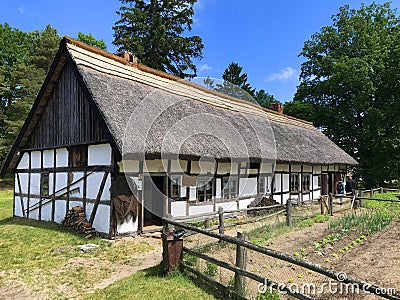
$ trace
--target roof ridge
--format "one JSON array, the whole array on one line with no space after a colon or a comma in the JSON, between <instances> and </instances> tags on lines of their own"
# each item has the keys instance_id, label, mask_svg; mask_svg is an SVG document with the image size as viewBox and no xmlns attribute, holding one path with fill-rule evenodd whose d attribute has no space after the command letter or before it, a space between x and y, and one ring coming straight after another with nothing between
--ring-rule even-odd
<instances>
[{"instance_id":1,"label":"roof ridge","mask_svg":"<svg viewBox=\"0 0 400 300\"><path fill-rule=\"evenodd\" d=\"M117 55L96 47L88 45L76 39L66 36L62 39L64 39L67 44L71 44L88 51L93 53L110 59L122 64L126 66L135 68L143 72L158 76L167 79L171 80L207 93L233 102L237 105L243 108L248 108L249 105L254 108L265 112L273 115L304 124L306 128L313 129L318 131L314 126L312 122L307 121L283 114L271 109L268 109L254 103L237 98L233 97L229 95L212 90L193 82L189 81L168 73L158 70L152 68L142 64L138 63L128 62L123 58ZM288 125L296 125L292 123L288 123Z\"/></svg>"}]
</instances>

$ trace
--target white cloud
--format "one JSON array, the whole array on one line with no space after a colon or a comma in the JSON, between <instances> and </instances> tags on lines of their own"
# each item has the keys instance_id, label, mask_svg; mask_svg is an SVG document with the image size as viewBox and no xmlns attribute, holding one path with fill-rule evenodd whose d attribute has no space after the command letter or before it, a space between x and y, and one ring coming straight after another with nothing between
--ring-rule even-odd
<instances>
[{"instance_id":1,"label":"white cloud","mask_svg":"<svg viewBox=\"0 0 400 300\"><path fill-rule=\"evenodd\" d=\"M297 71L294 69L290 67L285 67L287 68L282 69L278 72L270 75L266 77L266 81L269 82L277 80L280 81L287 81L287 80L292 78L296 75Z\"/></svg>"},{"instance_id":2,"label":"white cloud","mask_svg":"<svg viewBox=\"0 0 400 300\"><path fill-rule=\"evenodd\" d=\"M25 7L27 6L21 6L16 9L21 13L19 14L24 14L27 8Z\"/></svg>"},{"instance_id":3,"label":"white cloud","mask_svg":"<svg viewBox=\"0 0 400 300\"><path fill-rule=\"evenodd\" d=\"M204 64L199 66L199 71L210 70L213 68L211 67L207 64Z\"/></svg>"}]
</instances>

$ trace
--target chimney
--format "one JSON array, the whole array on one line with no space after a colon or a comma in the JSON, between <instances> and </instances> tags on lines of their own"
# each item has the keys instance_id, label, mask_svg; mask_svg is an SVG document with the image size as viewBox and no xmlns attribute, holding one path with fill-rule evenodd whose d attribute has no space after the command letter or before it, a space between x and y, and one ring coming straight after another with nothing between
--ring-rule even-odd
<instances>
[{"instance_id":1,"label":"chimney","mask_svg":"<svg viewBox=\"0 0 400 300\"><path fill-rule=\"evenodd\" d=\"M270 108L270 109L275 111L282 115L283 115L283 105L281 103L277 102L273 103L271 103Z\"/></svg>"},{"instance_id":2,"label":"chimney","mask_svg":"<svg viewBox=\"0 0 400 300\"><path fill-rule=\"evenodd\" d=\"M135 55L129 52L125 51L117 53L118 56L122 57L125 61L135 65L136 64L138 63L137 58Z\"/></svg>"}]
</instances>

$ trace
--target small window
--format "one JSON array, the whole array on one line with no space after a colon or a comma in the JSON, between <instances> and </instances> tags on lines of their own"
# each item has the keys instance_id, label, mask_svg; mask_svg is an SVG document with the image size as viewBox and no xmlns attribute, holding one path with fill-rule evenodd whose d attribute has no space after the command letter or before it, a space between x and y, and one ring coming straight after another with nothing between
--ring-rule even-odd
<instances>
[{"instance_id":1,"label":"small window","mask_svg":"<svg viewBox=\"0 0 400 300\"><path fill-rule=\"evenodd\" d=\"M41 176L41 193L42 197L47 196L49 196L49 173L42 173Z\"/></svg>"},{"instance_id":2,"label":"small window","mask_svg":"<svg viewBox=\"0 0 400 300\"><path fill-rule=\"evenodd\" d=\"M305 192L309 192L310 190L310 174L303 174L302 177L302 191Z\"/></svg>"},{"instance_id":3,"label":"small window","mask_svg":"<svg viewBox=\"0 0 400 300\"><path fill-rule=\"evenodd\" d=\"M179 198L180 196L180 177L176 176L172 176L174 177L171 177L171 197L174 198Z\"/></svg>"},{"instance_id":4,"label":"small window","mask_svg":"<svg viewBox=\"0 0 400 300\"><path fill-rule=\"evenodd\" d=\"M266 179L265 177L260 177L259 180L259 194L265 194L265 189L266 183L265 185Z\"/></svg>"},{"instance_id":5,"label":"small window","mask_svg":"<svg viewBox=\"0 0 400 300\"><path fill-rule=\"evenodd\" d=\"M203 179L198 179L197 184L197 198L199 202L210 201L212 198L212 182L211 180Z\"/></svg>"},{"instance_id":6,"label":"small window","mask_svg":"<svg viewBox=\"0 0 400 300\"><path fill-rule=\"evenodd\" d=\"M72 167L84 167L88 165L88 147L84 145L82 146L78 146L72 147L68 149L69 153L69 166Z\"/></svg>"},{"instance_id":7,"label":"small window","mask_svg":"<svg viewBox=\"0 0 400 300\"><path fill-rule=\"evenodd\" d=\"M291 174L290 191L293 192L299 192L299 174Z\"/></svg>"},{"instance_id":8,"label":"small window","mask_svg":"<svg viewBox=\"0 0 400 300\"><path fill-rule=\"evenodd\" d=\"M236 178L232 178L228 176L225 177L224 176L222 181L223 187L223 199L236 199L237 195L237 180Z\"/></svg>"}]
</instances>

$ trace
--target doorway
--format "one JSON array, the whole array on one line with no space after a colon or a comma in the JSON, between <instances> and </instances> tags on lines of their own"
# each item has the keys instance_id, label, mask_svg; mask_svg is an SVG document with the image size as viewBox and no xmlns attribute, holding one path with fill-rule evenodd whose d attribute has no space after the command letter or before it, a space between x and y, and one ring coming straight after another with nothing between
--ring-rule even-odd
<instances>
[{"instance_id":1,"label":"doorway","mask_svg":"<svg viewBox=\"0 0 400 300\"><path fill-rule=\"evenodd\" d=\"M165 186L166 176L144 176L144 200L143 198L144 205L144 219L143 221L144 227L153 226L162 226L161 217L165 214L164 210L165 192L166 191Z\"/></svg>"}]
</instances>

